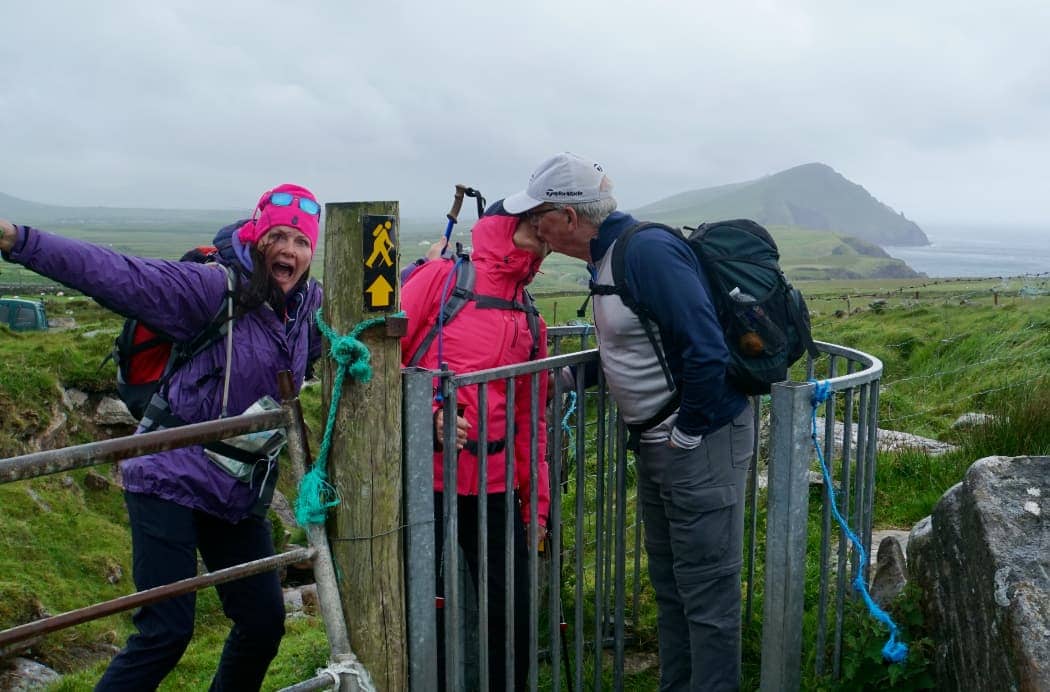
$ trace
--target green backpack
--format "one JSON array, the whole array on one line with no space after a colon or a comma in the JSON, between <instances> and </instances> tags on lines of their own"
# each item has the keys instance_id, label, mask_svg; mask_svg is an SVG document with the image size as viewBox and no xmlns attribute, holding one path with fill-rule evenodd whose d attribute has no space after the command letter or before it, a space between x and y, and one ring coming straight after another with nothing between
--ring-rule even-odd
<instances>
[{"instance_id":1,"label":"green backpack","mask_svg":"<svg viewBox=\"0 0 1050 692\"><path fill-rule=\"evenodd\" d=\"M657 343L649 312L623 289L624 257L630 241L637 232L646 228L660 228L686 241L699 260L731 357L728 374L729 384L746 395L769 393L771 384L786 380L789 368L807 351L815 358L818 352L812 338L808 311L802 294L788 282L779 265L779 252L774 240L765 228L752 220L739 219L700 224L697 228L685 228L692 232L687 237L678 229L655 223L640 223L626 230L614 245L612 259L613 286L591 284L591 295L618 295L626 306L638 316L655 348ZM670 387L674 386L663 352L658 348L657 355Z\"/></svg>"}]
</instances>

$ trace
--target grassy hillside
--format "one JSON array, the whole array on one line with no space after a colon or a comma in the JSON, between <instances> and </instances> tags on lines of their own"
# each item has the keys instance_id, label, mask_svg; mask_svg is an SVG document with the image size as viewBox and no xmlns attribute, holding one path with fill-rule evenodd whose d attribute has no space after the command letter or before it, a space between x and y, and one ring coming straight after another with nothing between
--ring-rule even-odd
<instances>
[{"instance_id":1,"label":"grassy hillside","mask_svg":"<svg viewBox=\"0 0 1050 692\"><path fill-rule=\"evenodd\" d=\"M638 217L679 225L695 225L704 221L732 218L752 218L765 225L788 226L837 232L858 237L879 245L926 245L929 241L917 225L875 198L862 187L848 180L825 164L810 163L752 181L682 193L635 210Z\"/></svg>"},{"instance_id":2,"label":"grassy hillside","mask_svg":"<svg viewBox=\"0 0 1050 692\"><path fill-rule=\"evenodd\" d=\"M974 459L989 453L1050 453L1050 430L1044 372L1050 367L1050 296L1025 297L1050 287L1014 282L873 280L799 282L811 304L815 338L857 348L882 358L885 368L880 401L880 426L968 443L964 451L934 460L918 455L879 456L875 517L878 526L907 527L922 517ZM92 490L84 482L85 471L0 486L0 589L0 629L45 612L56 613L131 591L130 554L122 500L117 489ZM19 453L49 428L57 415L67 415L62 431L70 443L87 441L93 433L82 416L59 402L58 385L99 393L111 387L112 372L96 368L119 327L119 320L82 298L47 298L50 312L75 317L79 326L72 331L16 335L0 328L0 412L0 458ZM32 655L63 672L88 668L65 679L58 690L88 689L98 677L114 644L121 644L130 630L130 615L124 614L45 637L32 646ZM227 626L212 590L201 593L196 637L182 664L162 690L206 689ZM309 677L327 659L322 625L316 617L289 621L289 632L264 687L273 690ZM1011 429L982 441L966 442L950 425L959 414L970 411L1007 412L1003 419L1021 421L1025 435ZM549 321L565 322L583 298L578 294L542 294L539 303ZM319 394L315 388L303 394L316 432ZM745 658L753 663L757 642L745 642ZM295 489L285 476L281 489L292 495ZM877 678L856 679L868 690ZM107 466L95 469L106 476L113 470ZM551 313L557 303L559 319Z\"/></svg>"}]
</instances>

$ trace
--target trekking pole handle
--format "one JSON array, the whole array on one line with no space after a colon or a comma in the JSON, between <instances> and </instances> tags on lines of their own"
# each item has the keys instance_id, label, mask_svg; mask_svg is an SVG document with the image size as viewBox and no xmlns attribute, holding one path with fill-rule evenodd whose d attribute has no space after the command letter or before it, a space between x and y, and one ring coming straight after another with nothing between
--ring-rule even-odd
<instances>
[{"instance_id":1,"label":"trekking pole handle","mask_svg":"<svg viewBox=\"0 0 1050 692\"><path fill-rule=\"evenodd\" d=\"M466 192L469 189L467 185L458 184L455 186L456 190L452 207L450 211L446 216L451 222L456 223L463 203Z\"/></svg>"}]
</instances>

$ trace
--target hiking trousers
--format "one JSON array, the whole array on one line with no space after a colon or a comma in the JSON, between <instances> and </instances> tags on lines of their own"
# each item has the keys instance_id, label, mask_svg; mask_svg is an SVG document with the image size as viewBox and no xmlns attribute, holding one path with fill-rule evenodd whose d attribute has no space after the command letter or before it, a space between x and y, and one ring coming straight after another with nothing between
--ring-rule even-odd
<instances>
[{"instance_id":1,"label":"hiking trousers","mask_svg":"<svg viewBox=\"0 0 1050 692\"><path fill-rule=\"evenodd\" d=\"M478 604L482 593L487 593L488 605L487 628L477 636L487 638L489 675L488 688L491 692L526 689L529 670L529 630L530 594L527 567L528 562L526 530L519 510L517 492L512 497L512 543L508 545L505 536L507 495L503 492L487 494L487 550L479 556L479 496L458 495L458 543L474 584L478 587ZM443 492L434 492L437 594L444 597L444 537ZM438 690L446 690L445 614L439 609L437 626L438 636ZM488 568L487 590L483 592L479 585L479 560L485 560ZM509 638L513 654L512 686L507 684L507 648ZM480 666L474 651L463 651L467 665ZM508 556L513 566L513 582L508 585L505 568ZM508 622L506 612L508 602L512 607L512 624ZM476 676L477 672L467 669L466 681ZM477 620L466 625L477 627Z\"/></svg>"},{"instance_id":2,"label":"hiking trousers","mask_svg":"<svg viewBox=\"0 0 1050 692\"><path fill-rule=\"evenodd\" d=\"M197 550L210 572L275 554L269 520L252 516L235 524L146 494L125 492L125 498L131 524L134 580L139 591L197 576ZM259 690L271 659L275 656L285 629L283 595L276 570L216 585L225 615L234 622L225 643L210 690ZM138 632L130 637L124 649L113 659L95 688L96 692L154 690L179 661L191 639L194 626L195 592L142 607L132 617Z\"/></svg>"},{"instance_id":3,"label":"hiking trousers","mask_svg":"<svg viewBox=\"0 0 1050 692\"><path fill-rule=\"evenodd\" d=\"M639 495L644 522L649 572L657 603L661 692L739 690L741 654L741 571L746 477L753 453L754 418L750 404L730 423L704 437L699 447L692 450L675 449L665 444L641 444L638 457Z\"/></svg>"}]
</instances>

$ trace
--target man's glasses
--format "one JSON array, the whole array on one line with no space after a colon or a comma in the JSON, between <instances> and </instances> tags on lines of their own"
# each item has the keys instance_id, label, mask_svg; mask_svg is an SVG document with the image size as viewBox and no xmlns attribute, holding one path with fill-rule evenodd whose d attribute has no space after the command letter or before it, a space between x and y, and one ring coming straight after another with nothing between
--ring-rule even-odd
<instances>
[{"instance_id":1,"label":"man's glasses","mask_svg":"<svg viewBox=\"0 0 1050 692\"><path fill-rule=\"evenodd\" d=\"M291 206L296 199L298 202L298 207L305 212L319 217L320 211L320 207L318 203L311 199L303 197L297 197L290 193L286 192L276 192L271 194L269 202L273 205L282 207Z\"/></svg>"},{"instance_id":2,"label":"man's glasses","mask_svg":"<svg viewBox=\"0 0 1050 692\"><path fill-rule=\"evenodd\" d=\"M553 207L539 208L526 212L525 215L526 219L531 223L538 224L541 218L549 212L558 211L562 209L562 207L551 206Z\"/></svg>"}]
</instances>

